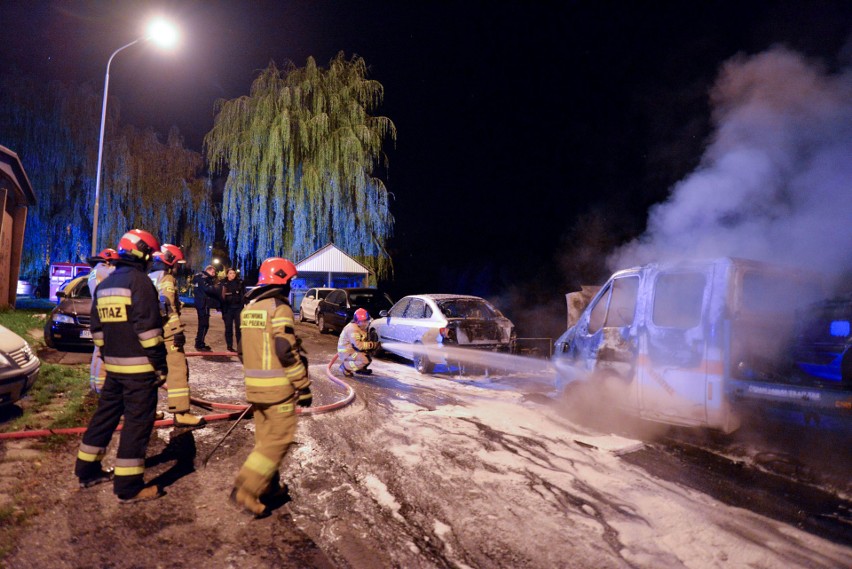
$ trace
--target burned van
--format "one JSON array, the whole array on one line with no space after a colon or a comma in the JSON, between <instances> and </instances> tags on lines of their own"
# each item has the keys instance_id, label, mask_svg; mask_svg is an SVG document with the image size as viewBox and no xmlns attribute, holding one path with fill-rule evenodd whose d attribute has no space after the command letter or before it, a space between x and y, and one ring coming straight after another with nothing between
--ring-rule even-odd
<instances>
[{"instance_id":1,"label":"burned van","mask_svg":"<svg viewBox=\"0 0 852 569\"><path fill-rule=\"evenodd\" d=\"M722 258L716 260L652 264L616 272L592 299L579 318L556 342L554 358L562 389L579 382L606 387L598 392L613 403L644 419L674 425L705 427L731 432L738 428L741 403L773 405L799 404L803 399L815 401L828 412L844 412L843 406L852 404L852 392L822 391L796 384L785 372L792 364L790 348L796 326L796 312L824 295L818 276L744 259Z\"/></svg>"}]
</instances>

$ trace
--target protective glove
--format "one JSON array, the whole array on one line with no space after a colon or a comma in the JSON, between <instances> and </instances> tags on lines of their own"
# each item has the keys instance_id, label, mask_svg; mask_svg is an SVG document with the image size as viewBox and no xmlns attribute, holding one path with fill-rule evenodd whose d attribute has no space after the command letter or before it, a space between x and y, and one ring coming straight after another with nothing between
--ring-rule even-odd
<instances>
[{"instance_id":1,"label":"protective glove","mask_svg":"<svg viewBox=\"0 0 852 569\"><path fill-rule=\"evenodd\" d=\"M370 341L367 341L363 342L364 349L361 351L370 352L375 351L375 350L378 346L377 342Z\"/></svg>"},{"instance_id":2,"label":"protective glove","mask_svg":"<svg viewBox=\"0 0 852 569\"><path fill-rule=\"evenodd\" d=\"M312 404L312 394L309 387L298 390L297 398L297 405L301 407L310 407Z\"/></svg>"},{"instance_id":3,"label":"protective glove","mask_svg":"<svg viewBox=\"0 0 852 569\"><path fill-rule=\"evenodd\" d=\"M165 384L167 376L167 370L157 369L155 371L156 379L155 383L158 388L164 384Z\"/></svg>"},{"instance_id":4,"label":"protective glove","mask_svg":"<svg viewBox=\"0 0 852 569\"><path fill-rule=\"evenodd\" d=\"M175 347L181 348L185 346L186 342L186 337L183 331L174 334L173 339L173 343Z\"/></svg>"}]
</instances>

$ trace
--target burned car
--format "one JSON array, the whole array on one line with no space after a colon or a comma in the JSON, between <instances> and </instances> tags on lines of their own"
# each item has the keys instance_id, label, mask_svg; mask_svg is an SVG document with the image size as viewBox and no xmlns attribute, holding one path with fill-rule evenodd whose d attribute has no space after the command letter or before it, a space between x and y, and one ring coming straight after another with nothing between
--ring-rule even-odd
<instances>
[{"instance_id":1,"label":"burned car","mask_svg":"<svg viewBox=\"0 0 852 569\"><path fill-rule=\"evenodd\" d=\"M381 317L371 322L369 330L370 339L380 343L381 348L413 361L415 367L419 373L431 373L437 364L448 365L447 357L437 350L430 350L428 354L405 349L405 345L448 346L504 352L510 351L515 338L514 324L488 301L477 296L441 294L408 295L399 301L388 311L382 311Z\"/></svg>"},{"instance_id":2,"label":"burned car","mask_svg":"<svg viewBox=\"0 0 852 569\"><path fill-rule=\"evenodd\" d=\"M59 349L70 347L85 348L94 348L90 327L90 317L92 302L91 295L88 285L88 276L84 275L70 280L56 292L59 302L47 318L44 329L44 338L47 346Z\"/></svg>"}]
</instances>

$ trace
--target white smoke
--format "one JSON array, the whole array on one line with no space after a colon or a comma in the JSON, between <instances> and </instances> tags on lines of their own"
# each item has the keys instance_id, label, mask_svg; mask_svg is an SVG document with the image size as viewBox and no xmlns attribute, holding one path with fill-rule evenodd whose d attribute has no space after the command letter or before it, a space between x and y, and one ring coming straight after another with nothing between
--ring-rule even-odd
<instances>
[{"instance_id":1,"label":"white smoke","mask_svg":"<svg viewBox=\"0 0 852 569\"><path fill-rule=\"evenodd\" d=\"M663 260L733 256L779 263L819 271L835 276L852 269L852 75L849 68L835 74L787 49L775 48L754 56L733 58L724 65L711 94L715 132L698 169L673 187L670 199L650 210L646 234L618 250L608 261L613 269Z\"/></svg>"}]
</instances>

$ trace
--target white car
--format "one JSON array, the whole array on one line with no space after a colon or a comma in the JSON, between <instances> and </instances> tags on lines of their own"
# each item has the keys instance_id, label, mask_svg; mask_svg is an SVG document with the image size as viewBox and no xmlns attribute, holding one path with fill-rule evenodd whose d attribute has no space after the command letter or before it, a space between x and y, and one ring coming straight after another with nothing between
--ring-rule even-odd
<instances>
[{"instance_id":1,"label":"white car","mask_svg":"<svg viewBox=\"0 0 852 569\"><path fill-rule=\"evenodd\" d=\"M441 294L422 294L403 297L390 310L381 312L382 317L372 321L369 330L370 340L379 342L382 349L413 361L415 367L419 373L431 373L437 364L448 365L448 358L439 350L430 349L428 354L407 350L405 345L419 345L437 347L458 347L492 351L509 352L516 335L513 323L488 301L476 296Z\"/></svg>"},{"instance_id":2,"label":"white car","mask_svg":"<svg viewBox=\"0 0 852 569\"><path fill-rule=\"evenodd\" d=\"M311 321L318 322L317 313L318 307L320 300L324 299L335 288L310 288L301 301L299 315L301 322Z\"/></svg>"},{"instance_id":3,"label":"white car","mask_svg":"<svg viewBox=\"0 0 852 569\"><path fill-rule=\"evenodd\" d=\"M40 368L40 361L33 352L28 343L21 337L4 326L0 326L0 407L14 403L20 399L31 389L38 377Z\"/></svg>"}]
</instances>

